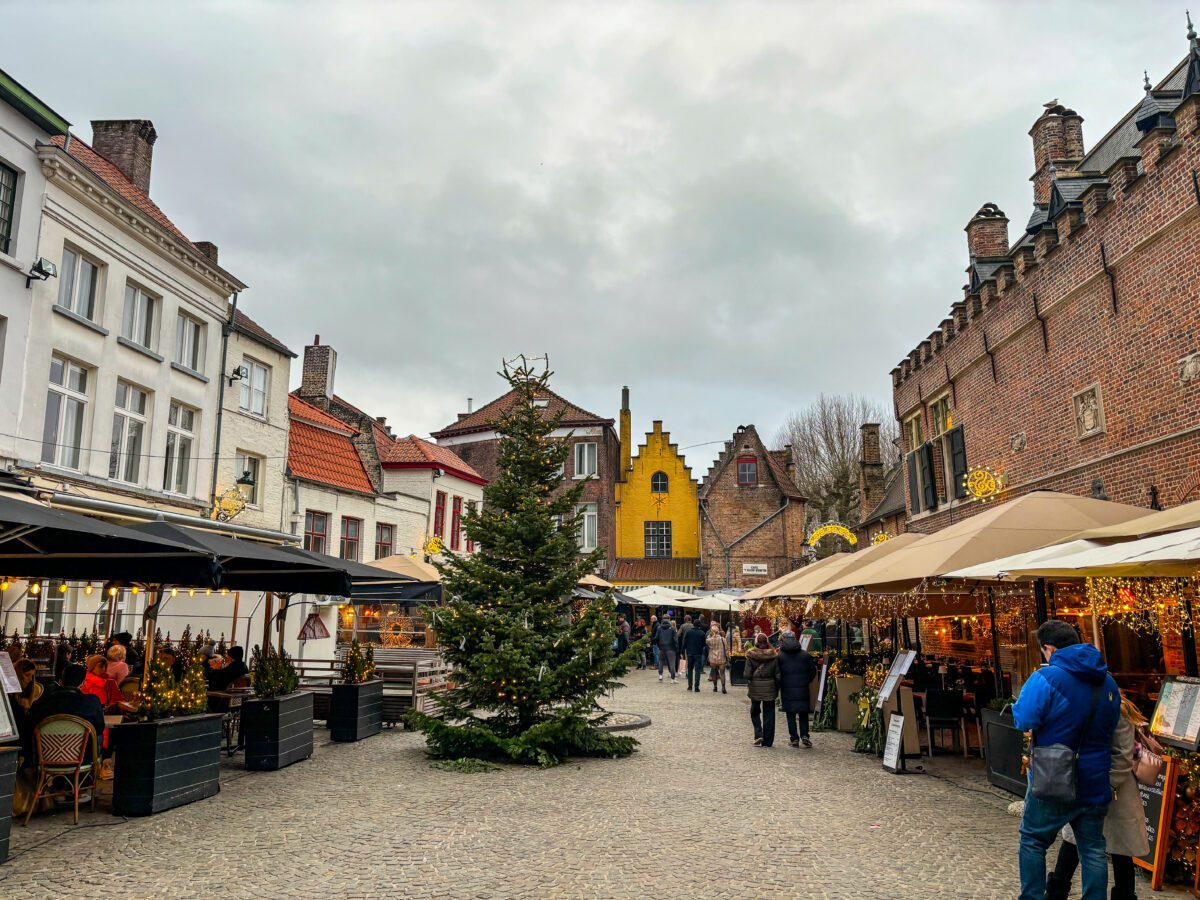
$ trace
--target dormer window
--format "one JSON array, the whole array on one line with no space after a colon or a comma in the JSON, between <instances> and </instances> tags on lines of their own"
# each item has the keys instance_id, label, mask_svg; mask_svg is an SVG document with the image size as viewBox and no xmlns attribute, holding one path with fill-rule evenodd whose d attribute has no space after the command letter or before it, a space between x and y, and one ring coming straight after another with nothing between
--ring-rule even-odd
<instances>
[{"instance_id":1,"label":"dormer window","mask_svg":"<svg viewBox=\"0 0 1200 900\"><path fill-rule=\"evenodd\" d=\"M740 486L752 486L758 484L757 464L757 457L742 457L737 460L737 484Z\"/></svg>"},{"instance_id":2,"label":"dormer window","mask_svg":"<svg viewBox=\"0 0 1200 900\"><path fill-rule=\"evenodd\" d=\"M534 408L547 408L549 404L549 400L546 398L535 398L532 404Z\"/></svg>"}]
</instances>

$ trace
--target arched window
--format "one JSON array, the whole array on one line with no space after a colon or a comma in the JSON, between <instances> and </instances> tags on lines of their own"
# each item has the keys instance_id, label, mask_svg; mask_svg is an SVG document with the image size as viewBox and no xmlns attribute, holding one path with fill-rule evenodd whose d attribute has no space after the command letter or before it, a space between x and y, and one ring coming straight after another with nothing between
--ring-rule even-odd
<instances>
[{"instance_id":1,"label":"arched window","mask_svg":"<svg viewBox=\"0 0 1200 900\"><path fill-rule=\"evenodd\" d=\"M654 493L668 493L668 476L662 472L657 472L652 476L651 483L651 491Z\"/></svg>"}]
</instances>

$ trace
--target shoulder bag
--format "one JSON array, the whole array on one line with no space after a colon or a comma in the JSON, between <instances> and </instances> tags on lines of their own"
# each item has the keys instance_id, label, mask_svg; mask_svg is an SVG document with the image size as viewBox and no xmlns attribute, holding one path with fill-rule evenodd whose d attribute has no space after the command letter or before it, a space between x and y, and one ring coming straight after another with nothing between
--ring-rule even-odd
<instances>
[{"instance_id":1,"label":"shoulder bag","mask_svg":"<svg viewBox=\"0 0 1200 900\"><path fill-rule=\"evenodd\" d=\"M1102 681L1094 690L1089 712L1078 734L1075 748L1060 744L1041 746L1036 745L1036 732L1030 758L1030 792L1038 799L1072 803L1076 802L1078 791L1078 766L1079 748L1093 720L1100 694L1105 686Z\"/></svg>"},{"instance_id":2,"label":"shoulder bag","mask_svg":"<svg viewBox=\"0 0 1200 900\"><path fill-rule=\"evenodd\" d=\"M1149 733L1144 730L1144 726L1137 726L1134 750L1132 771L1135 778L1139 783L1150 786L1155 786L1165 764L1163 757L1163 748Z\"/></svg>"}]
</instances>

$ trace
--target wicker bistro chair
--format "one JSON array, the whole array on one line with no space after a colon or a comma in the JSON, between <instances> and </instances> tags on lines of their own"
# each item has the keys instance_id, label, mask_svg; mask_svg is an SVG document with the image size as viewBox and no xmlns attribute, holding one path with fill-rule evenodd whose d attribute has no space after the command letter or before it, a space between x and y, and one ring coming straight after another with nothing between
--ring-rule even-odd
<instances>
[{"instance_id":1,"label":"wicker bistro chair","mask_svg":"<svg viewBox=\"0 0 1200 900\"><path fill-rule=\"evenodd\" d=\"M97 736L92 725L83 719L70 715L60 714L47 717L35 728L34 741L37 758L37 787L24 822L26 825L43 797L72 796L74 800L74 823L78 824L80 791L85 787L91 787L91 809L95 810L96 778L100 761ZM57 791L50 790L58 780L66 784Z\"/></svg>"}]
</instances>

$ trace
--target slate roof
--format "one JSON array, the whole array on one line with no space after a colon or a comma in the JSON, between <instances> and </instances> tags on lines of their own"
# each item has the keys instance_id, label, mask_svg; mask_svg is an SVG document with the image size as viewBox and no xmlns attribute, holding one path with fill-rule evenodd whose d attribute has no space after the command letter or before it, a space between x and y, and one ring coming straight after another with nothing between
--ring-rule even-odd
<instances>
[{"instance_id":1,"label":"slate roof","mask_svg":"<svg viewBox=\"0 0 1200 900\"><path fill-rule=\"evenodd\" d=\"M292 358L297 358L297 354L251 319L242 310L236 310L234 318L233 327L234 331L247 336L276 351Z\"/></svg>"},{"instance_id":2,"label":"slate roof","mask_svg":"<svg viewBox=\"0 0 1200 900\"><path fill-rule=\"evenodd\" d=\"M476 480L481 484L486 483L486 479L450 449L412 435L402 438L396 438L388 434L382 426L376 425L374 436L379 452L381 463L385 466L391 464L414 467L443 468L455 474L467 476L467 480Z\"/></svg>"},{"instance_id":3,"label":"slate roof","mask_svg":"<svg viewBox=\"0 0 1200 900\"><path fill-rule=\"evenodd\" d=\"M699 568L700 558L679 558L666 559L617 559L613 576L609 580L616 584L656 584L663 585L700 583Z\"/></svg>"},{"instance_id":4,"label":"slate roof","mask_svg":"<svg viewBox=\"0 0 1200 900\"><path fill-rule=\"evenodd\" d=\"M436 439L456 435L492 430L496 425L515 405L519 395L514 389L431 435ZM581 408L552 391L546 390L540 396L549 401L544 411L547 418L562 412L561 427L593 426L598 425L612 427L614 419L602 417Z\"/></svg>"},{"instance_id":5,"label":"slate roof","mask_svg":"<svg viewBox=\"0 0 1200 900\"><path fill-rule=\"evenodd\" d=\"M885 479L885 492L879 503L860 523L860 528L873 524L884 519L904 512L906 508L904 489L904 479L902 475L902 466L897 465L888 473Z\"/></svg>"},{"instance_id":6,"label":"slate roof","mask_svg":"<svg viewBox=\"0 0 1200 900\"><path fill-rule=\"evenodd\" d=\"M1081 171L1103 174L1121 158L1127 156L1140 157L1140 153L1134 146L1141 136L1136 124L1137 112L1141 105L1140 100L1085 156L1077 168ZM1153 91L1182 91L1186 76L1188 59L1186 56Z\"/></svg>"},{"instance_id":7,"label":"slate roof","mask_svg":"<svg viewBox=\"0 0 1200 900\"><path fill-rule=\"evenodd\" d=\"M288 448L288 467L291 474L298 478L338 489L374 495L374 488L353 442L356 431L334 417L293 395L289 395L288 404L290 422Z\"/></svg>"}]
</instances>

